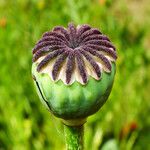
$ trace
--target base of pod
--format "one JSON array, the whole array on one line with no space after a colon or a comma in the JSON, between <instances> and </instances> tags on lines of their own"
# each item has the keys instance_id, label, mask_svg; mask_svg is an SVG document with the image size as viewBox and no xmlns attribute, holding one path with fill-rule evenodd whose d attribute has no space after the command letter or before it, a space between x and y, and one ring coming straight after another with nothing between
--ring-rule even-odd
<instances>
[{"instance_id":1,"label":"base of pod","mask_svg":"<svg viewBox=\"0 0 150 150\"><path fill-rule=\"evenodd\" d=\"M63 124L67 125L68 126L80 126L84 124L85 122L86 124L86 118L82 118L84 119L76 119L66 120L62 119Z\"/></svg>"}]
</instances>

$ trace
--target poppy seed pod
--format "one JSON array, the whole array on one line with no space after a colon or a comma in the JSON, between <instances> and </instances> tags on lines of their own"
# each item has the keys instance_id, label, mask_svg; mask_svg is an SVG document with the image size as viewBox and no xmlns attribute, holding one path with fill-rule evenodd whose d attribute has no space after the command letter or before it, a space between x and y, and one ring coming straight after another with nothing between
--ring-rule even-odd
<instances>
[{"instance_id":1,"label":"poppy seed pod","mask_svg":"<svg viewBox=\"0 0 150 150\"><path fill-rule=\"evenodd\" d=\"M88 25L83 25L75 27L75 24L70 23L67 29L63 27L59 26L56 27L51 31L44 33L41 39L38 41L33 50L33 58L32 73L40 98L42 102L48 109L52 113L57 117L63 119L64 123L71 125L82 124L88 116L93 114L99 110L105 102L110 94L114 79L116 68L115 62L117 58L115 47L113 46L108 37L103 34L96 28L92 28Z\"/></svg>"}]
</instances>

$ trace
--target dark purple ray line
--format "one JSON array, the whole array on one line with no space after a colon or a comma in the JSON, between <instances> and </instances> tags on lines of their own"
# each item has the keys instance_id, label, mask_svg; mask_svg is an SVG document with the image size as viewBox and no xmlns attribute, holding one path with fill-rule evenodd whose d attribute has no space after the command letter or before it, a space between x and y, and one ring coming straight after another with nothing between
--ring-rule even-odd
<instances>
[{"instance_id":1,"label":"dark purple ray line","mask_svg":"<svg viewBox=\"0 0 150 150\"><path fill-rule=\"evenodd\" d=\"M84 50L99 58L104 64L106 68L110 71L111 71L111 63L110 62L104 55L97 53L97 51L89 49L88 47L82 47Z\"/></svg>"},{"instance_id":2,"label":"dark purple ray line","mask_svg":"<svg viewBox=\"0 0 150 150\"><path fill-rule=\"evenodd\" d=\"M61 50L63 48L53 49L49 49L49 47L45 47L41 49L36 52L33 56L32 62L33 61L34 62L40 58L41 57L45 55L50 52L57 51Z\"/></svg>"},{"instance_id":3,"label":"dark purple ray line","mask_svg":"<svg viewBox=\"0 0 150 150\"><path fill-rule=\"evenodd\" d=\"M69 53L67 64L66 69L66 83L69 84L71 79L74 68L75 64L75 60L74 53L73 51Z\"/></svg>"},{"instance_id":4,"label":"dark purple ray line","mask_svg":"<svg viewBox=\"0 0 150 150\"><path fill-rule=\"evenodd\" d=\"M99 35L95 34L97 35L92 35L84 38L81 42L81 43L84 42L85 42L93 40L105 40L110 41L110 40L107 36L103 35L101 35L97 34Z\"/></svg>"},{"instance_id":5,"label":"dark purple ray line","mask_svg":"<svg viewBox=\"0 0 150 150\"><path fill-rule=\"evenodd\" d=\"M106 53L106 55L110 55L112 58L116 60L117 58L117 56L116 51L113 50L107 47L103 46L99 46L97 50L95 47L96 46L87 46L90 48L92 49L90 50L94 49L98 51L100 51Z\"/></svg>"},{"instance_id":6,"label":"dark purple ray line","mask_svg":"<svg viewBox=\"0 0 150 150\"><path fill-rule=\"evenodd\" d=\"M111 51L115 51L115 49L114 49L116 47L112 47L114 48L111 47L108 47L104 45L98 45L87 43L89 44L84 45L88 47L92 47L94 49L98 50L102 47L103 47L112 48L114 50Z\"/></svg>"},{"instance_id":7,"label":"dark purple ray line","mask_svg":"<svg viewBox=\"0 0 150 150\"><path fill-rule=\"evenodd\" d=\"M43 37L48 36L53 36L61 39L67 42L68 42L64 36L62 34L55 31L51 31L49 32L45 32L43 35Z\"/></svg>"},{"instance_id":8,"label":"dark purple ray line","mask_svg":"<svg viewBox=\"0 0 150 150\"><path fill-rule=\"evenodd\" d=\"M87 75L84 62L82 56L79 51L75 51L75 54L77 62L78 69L83 81L83 83L87 83Z\"/></svg>"},{"instance_id":9,"label":"dark purple ray line","mask_svg":"<svg viewBox=\"0 0 150 150\"><path fill-rule=\"evenodd\" d=\"M65 53L61 54L59 58L58 57L53 66L52 73L53 80L56 80L60 70L63 64L63 63L67 57L68 56L68 52L63 52Z\"/></svg>"},{"instance_id":10,"label":"dark purple ray line","mask_svg":"<svg viewBox=\"0 0 150 150\"><path fill-rule=\"evenodd\" d=\"M77 29L77 39L85 32L88 30L90 30L92 28L88 25L83 25L78 28L80 29Z\"/></svg>"},{"instance_id":11,"label":"dark purple ray line","mask_svg":"<svg viewBox=\"0 0 150 150\"><path fill-rule=\"evenodd\" d=\"M43 56L50 51L49 47L45 47L43 48L40 50L39 50L35 53L34 53L32 61L34 62L39 58L42 56Z\"/></svg>"},{"instance_id":12,"label":"dark purple ray line","mask_svg":"<svg viewBox=\"0 0 150 150\"><path fill-rule=\"evenodd\" d=\"M107 47L103 46L99 46L91 44L87 44L89 45L86 45L86 47L92 50L94 50L106 53L106 55L110 55L112 58L116 60L117 58L117 56L116 51L113 50Z\"/></svg>"},{"instance_id":13,"label":"dark purple ray line","mask_svg":"<svg viewBox=\"0 0 150 150\"><path fill-rule=\"evenodd\" d=\"M59 55L65 51L65 49L63 49L59 51L55 51L49 54L38 64L37 69L38 73L44 66L46 66L50 61L51 60Z\"/></svg>"},{"instance_id":14,"label":"dark purple ray line","mask_svg":"<svg viewBox=\"0 0 150 150\"><path fill-rule=\"evenodd\" d=\"M76 38L76 28L74 24L72 23L71 22L68 26L69 36L70 34L69 38L70 36L70 42L71 46L70 44L71 47L76 47L77 43Z\"/></svg>"},{"instance_id":15,"label":"dark purple ray line","mask_svg":"<svg viewBox=\"0 0 150 150\"><path fill-rule=\"evenodd\" d=\"M39 49L33 52L33 54L37 53L37 52L42 50L43 52L44 50L45 48L45 51L48 51L47 48L51 50L49 51L54 51L55 50L67 48L66 46L52 45L50 46L46 46Z\"/></svg>"},{"instance_id":16,"label":"dark purple ray line","mask_svg":"<svg viewBox=\"0 0 150 150\"><path fill-rule=\"evenodd\" d=\"M84 43L85 45L90 44L101 46L104 46L115 49L115 48L111 43L111 42L104 40L90 40L92 41L88 41Z\"/></svg>"},{"instance_id":17,"label":"dark purple ray line","mask_svg":"<svg viewBox=\"0 0 150 150\"><path fill-rule=\"evenodd\" d=\"M58 26L54 28L53 31L60 32L63 34L64 34L65 38L69 41L69 34L67 30L63 27L59 26Z\"/></svg>"},{"instance_id":18,"label":"dark purple ray line","mask_svg":"<svg viewBox=\"0 0 150 150\"><path fill-rule=\"evenodd\" d=\"M67 44L67 42L59 38L52 36L46 36L44 37L40 40L38 41L36 45L42 42L47 41L58 41L63 42Z\"/></svg>"},{"instance_id":19,"label":"dark purple ray line","mask_svg":"<svg viewBox=\"0 0 150 150\"><path fill-rule=\"evenodd\" d=\"M88 53L81 49L79 49L79 50L87 60L89 62L93 68L98 78L102 77L101 76L101 71L99 66L95 61Z\"/></svg>"},{"instance_id":20,"label":"dark purple ray line","mask_svg":"<svg viewBox=\"0 0 150 150\"><path fill-rule=\"evenodd\" d=\"M101 35L102 33L97 29L93 28L93 29L88 30L82 34L79 38L79 42L80 42L85 38L92 35Z\"/></svg>"},{"instance_id":21,"label":"dark purple ray line","mask_svg":"<svg viewBox=\"0 0 150 150\"><path fill-rule=\"evenodd\" d=\"M36 45L33 49L33 54L40 49L44 47L50 46L48 47L60 46L64 46L62 47L66 46L61 42L55 41L47 41L40 43Z\"/></svg>"}]
</instances>

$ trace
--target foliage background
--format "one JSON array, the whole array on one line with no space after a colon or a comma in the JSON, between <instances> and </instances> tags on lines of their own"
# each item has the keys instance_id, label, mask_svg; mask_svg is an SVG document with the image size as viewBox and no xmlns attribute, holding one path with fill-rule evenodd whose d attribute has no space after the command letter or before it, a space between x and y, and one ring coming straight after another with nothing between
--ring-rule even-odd
<instances>
[{"instance_id":1,"label":"foliage background","mask_svg":"<svg viewBox=\"0 0 150 150\"><path fill-rule=\"evenodd\" d=\"M85 148L88 150L96 150L100 149L105 150L150 150L150 144L150 70L150 13L149 0L56 0L0 0L0 150L48 150L46 149L54 150L65 149L63 134L63 129L59 122L49 114L41 104L34 89L31 74L31 61L32 57L31 50L36 42L41 36L43 32L50 30L53 26L58 25L67 26L68 22L73 21L77 24L88 23L93 26L98 28L112 39L112 42L116 45L118 54L117 67L117 72L113 89L108 101L98 113L89 118L85 128Z\"/></svg>"}]
</instances>

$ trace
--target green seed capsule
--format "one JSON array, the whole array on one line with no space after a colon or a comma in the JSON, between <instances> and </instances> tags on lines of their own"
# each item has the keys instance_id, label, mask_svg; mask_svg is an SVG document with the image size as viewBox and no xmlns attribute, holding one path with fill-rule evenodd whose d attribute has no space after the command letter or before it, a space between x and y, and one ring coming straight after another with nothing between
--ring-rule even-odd
<instances>
[{"instance_id":1,"label":"green seed capsule","mask_svg":"<svg viewBox=\"0 0 150 150\"><path fill-rule=\"evenodd\" d=\"M39 95L42 102L52 114L59 118L63 119L65 124L74 125L82 124L88 116L93 114L99 110L103 105L107 99L111 91L113 83L116 70L115 60L117 58L115 49L108 38L96 29L92 29L90 26L86 25L81 26L76 29L74 25L70 24L67 31L64 27L55 27L52 32L46 32L41 39L37 44L33 50L33 57L32 74L34 78L36 87Z\"/></svg>"}]
</instances>

